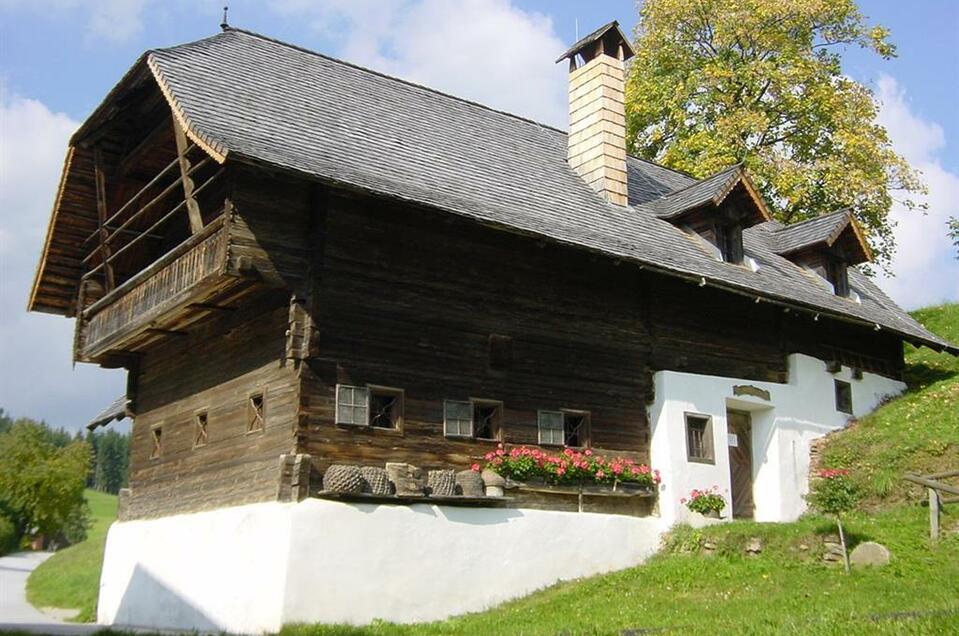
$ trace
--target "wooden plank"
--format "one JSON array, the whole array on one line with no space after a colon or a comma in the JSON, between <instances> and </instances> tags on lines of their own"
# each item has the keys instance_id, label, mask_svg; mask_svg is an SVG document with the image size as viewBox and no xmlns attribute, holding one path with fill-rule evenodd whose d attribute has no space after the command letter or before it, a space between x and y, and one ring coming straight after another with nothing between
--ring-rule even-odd
<instances>
[{"instance_id":1,"label":"wooden plank","mask_svg":"<svg viewBox=\"0 0 959 636\"><path fill-rule=\"evenodd\" d=\"M949 485L939 481L934 480L921 476L913 474L906 474L903 479L923 486L954 495L959 495L959 487Z\"/></svg>"},{"instance_id":2,"label":"wooden plank","mask_svg":"<svg viewBox=\"0 0 959 636\"><path fill-rule=\"evenodd\" d=\"M105 177L102 153L98 144L94 149L94 159L96 192L99 244L99 251L104 267L104 288L108 293L115 288L115 279L113 267L110 263L111 251L109 241L109 233L106 228L107 210Z\"/></svg>"},{"instance_id":3,"label":"wooden plank","mask_svg":"<svg viewBox=\"0 0 959 636\"><path fill-rule=\"evenodd\" d=\"M176 143L181 176L181 180L188 213L191 232L198 233L203 227L202 215L198 203L194 197L194 184L191 174L191 164L187 154L190 145L187 140L186 135L178 120L173 117L174 134Z\"/></svg>"},{"instance_id":4,"label":"wooden plank","mask_svg":"<svg viewBox=\"0 0 959 636\"><path fill-rule=\"evenodd\" d=\"M929 509L930 529L930 538L935 541L939 539L940 529L940 496L937 490L933 488L928 488Z\"/></svg>"},{"instance_id":5,"label":"wooden plank","mask_svg":"<svg viewBox=\"0 0 959 636\"><path fill-rule=\"evenodd\" d=\"M317 498L335 500L356 503L376 503L402 505L423 504L480 507L502 507L514 500L509 497L485 497L453 496L420 496L382 495L367 493L345 493L323 490L310 495Z\"/></svg>"}]
</instances>

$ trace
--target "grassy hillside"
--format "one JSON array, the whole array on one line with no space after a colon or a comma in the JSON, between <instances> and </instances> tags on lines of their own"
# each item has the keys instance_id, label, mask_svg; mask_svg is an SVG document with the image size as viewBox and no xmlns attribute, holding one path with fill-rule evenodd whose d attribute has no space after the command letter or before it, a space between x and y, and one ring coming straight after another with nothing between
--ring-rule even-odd
<instances>
[{"instance_id":1,"label":"grassy hillside","mask_svg":"<svg viewBox=\"0 0 959 636\"><path fill-rule=\"evenodd\" d=\"M28 579L27 598L36 607L76 608L80 611L75 620L83 622L95 621L96 615L96 602L107 530L117 515L117 497L96 491L86 490L86 497L91 510L92 526L85 541L61 550L37 568Z\"/></svg>"},{"instance_id":2,"label":"grassy hillside","mask_svg":"<svg viewBox=\"0 0 959 636\"><path fill-rule=\"evenodd\" d=\"M925 348L906 347L906 380L909 385L907 394L891 402L848 429L831 436L823 452L823 465L851 469L853 477L866 496L866 507L874 507L918 499L923 496L922 488L907 485L901 478L904 472L913 471L929 473L959 468L959 359L948 354L940 354ZM954 343L959 342L959 303L919 310L912 314L930 329Z\"/></svg>"}]
</instances>

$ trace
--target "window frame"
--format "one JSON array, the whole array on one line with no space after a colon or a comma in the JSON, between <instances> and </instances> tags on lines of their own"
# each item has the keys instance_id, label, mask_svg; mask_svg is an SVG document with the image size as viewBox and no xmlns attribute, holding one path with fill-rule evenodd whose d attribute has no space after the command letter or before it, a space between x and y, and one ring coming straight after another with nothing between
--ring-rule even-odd
<instances>
[{"instance_id":1,"label":"window frame","mask_svg":"<svg viewBox=\"0 0 959 636\"><path fill-rule=\"evenodd\" d=\"M852 292L849 282L848 270L849 266L844 260L834 258L826 261L824 264L825 276L826 280L832 285L834 295L844 298L849 298Z\"/></svg>"},{"instance_id":2,"label":"window frame","mask_svg":"<svg viewBox=\"0 0 959 636\"><path fill-rule=\"evenodd\" d=\"M192 449L196 449L204 447L209 444L209 433L208 429L209 421L209 409L201 409L194 412L193 417L194 428L193 431L193 444ZM202 442L199 441L202 433ZM201 418L203 422L201 427Z\"/></svg>"},{"instance_id":3,"label":"window frame","mask_svg":"<svg viewBox=\"0 0 959 636\"><path fill-rule=\"evenodd\" d=\"M457 400L443 399L443 431L444 437L460 439L474 439L474 431L475 427L474 416L474 404L472 400ZM448 407L453 404L467 407L469 416L468 420L462 417L450 418ZM467 434L459 433L459 425L465 421L469 421L469 430ZM450 432L449 422L452 418L458 423L457 428L457 432Z\"/></svg>"},{"instance_id":4,"label":"window frame","mask_svg":"<svg viewBox=\"0 0 959 636\"><path fill-rule=\"evenodd\" d=\"M586 410L568 409L559 409L563 414L563 435L564 441L563 446L573 448L590 448L592 444L591 412ZM568 416L578 417L582 417L584 421L582 425L585 429L584 434L585 440L581 440L581 443L575 446L571 446L567 442L566 421Z\"/></svg>"},{"instance_id":5,"label":"window frame","mask_svg":"<svg viewBox=\"0 0 959 636\"><path fill-rule=\"evenodd\" d=\"M162 435L165 422L160 422L150 427L151 438L150 436L152 446L149 458L151 460L156 460L162 458L163 454L163 450Z\"/></svg>"},{"instance_id":6,"label":"window frame","mask_svg":"<svg viewBox=\"0 0 959 636\"><path fill-rule=\"evenodd\" d=\"M560 409L553 410L549 409L541 409L537 411L537 444L543 446L554 446L563 447L565 439L565 413ZM544 429L543 424L543 418L548 415L558 415L560 424L559 428L552 428ZM544 430L548 430L554 432L558 429L560 436L560 442L548 441L544 441ZM549 436L552 438L552 434Z\"/></svg>"},{"instance_id":7,"label":"window frame","mask_svg":"<svg viewBox=\"0 0 959 636\"><path fill-rule=\"evenodd\" d=\"M402 432L404 428L405 410L405 390L400 388L378 385L371 385L367 384L365 388L367 389L367 427L372 430L383 431ZM392 426L388 427L377 426L373 424L374 419L373 408L373 399L376 395L393 397L395 413L393 413L393 417ZM358 423L353 425L360 426Z\"/></svg>"},{"instance_id":8,"label":"window frame","mask_svg":"<svg viewBox=\"0 0 959 636\"><path fill-rule=\"evenodd\" d=\"M711 465L716 465L716 457L712 415L695 412L684 412L684 440L686 448L687 462ZM691 435L691 420L705 420L702 437L703 456L693 454L693 450L690 443Z\"/></svg>"},{"instance_id":9,"label":"window frame","mask_svg":"<svg viewBox=\"0 0 959 636\"><path fill-rule=\"evenodd\" d=\"M370 387L366 386L336 383L334 390L334 424L338 426L363 427L370 428ZM340 399L341 389L348 389L353 391L353 400L349 404L341 405L351 409L351 413L355 416L356 409L361 408L365 409L366 415L364 422L348 421L344 421L340 419L340 413L341 403ZM355 400L355 395L357 390L365 391L366 397L365 402L362 407Z\"/></svg>"},{"instance_id":10,"label":"window frame","mask_svg":"<svg viewBox=\"0 0 959 636\"><path fill-rule=\"evenodd\" d=\"M470 401L472 405L472 427L473 439L485 442L501 442L504 440L503 429L503 401L477 398L471 398ZM477 424L476 413L478 408L490 408L494 408L496 412L495 429L493 437L479 437L477 433ZM444 430L445 428L445 411L444 413Z\"/></svg>"},{"instance_id":11,"label":"window frame","mask_svg":"<svg viewBox=\"0 0 959 636\"><path fill-rule=\"evenodd\" d=\"M246 403L246 427L245 434L250 435L264 432L267 426L267 392L265 388L251 391L247 394ZM259 397L260 403L259 413L257 415L254 400ZM254 426L255 416L259 421L259 427Z\"/></svg>"},{"instance_id":12,"label":"window frame","mask_svg":"<svg viewBox=\"0 0 959 636\"><path fill-rule=\"evenodd\" d=\"M849 415L853 415L853 388L851 382L834 378L834 384L835 406L836 411ZM848 400L848 409L843 407L846 405L846 400Z\"/></svg>"}]
</instances>

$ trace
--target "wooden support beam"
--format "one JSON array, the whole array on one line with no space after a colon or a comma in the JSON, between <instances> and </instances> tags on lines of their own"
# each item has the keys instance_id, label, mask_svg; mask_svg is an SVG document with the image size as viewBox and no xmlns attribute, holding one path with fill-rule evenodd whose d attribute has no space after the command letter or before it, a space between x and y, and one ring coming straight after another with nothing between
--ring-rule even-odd
<instances>
[{"instance_id":1,"label":"wooden support beam","mask_svg":"<svg viewBox=\"0 0 959 636\"><path fill-rule=\"evenodd\" d=\"M226 312L233 312L237 309L235 307L231 307L218 305L207 303L193 303L187 306L193 309Z\"/></svg>"},{"instance_id":2,"label":"wooden support beam","mask_svg":"<svg viewBox=\"0 0 959 636\"><path fill-rule=\"evenodd\" d=\"M107 213L107 207L104 166L100 146L96 145L94 149L94 159L97 211L100 255L104 265L104 287L107 292L111 291L115 286L115 280L113 268L109 261L111 253L108 237L110 232L106 229Z\"/></svg>"},{"instance_id":3,"label":"wooden support beam","mask_svg":"<svg viewBox=\"0 0 959 636\"><path fill-rule=\"evenodd\" d=\"M151 327L146 329L145 332L161 335L181 336L185 336L189 335L188 332L175 330L171 330Z\"/></svg>"},{"instance_id":4,"label":"wooden support beam","mask_svg":"<svg viewBox=\"0 0 959 636\"><path fill-rule=\"evenodd\" d=\"M930 479L926 476L921 476L912 474L908 474L903 478L909 481L930 488L953 495L959 495L959 487L952 486L941 482Z\"/></svg>"},{"instance_id":5,"label":"wooden support beam","mask_svg":"<svg viewBox=\"0 0 959 636\"><path fill-rule=\"evenodd\" d=\"M195 234L201 230L203 226L202 216L199 205L194 197L194 183L191 176L191 165L186 153L191 144L189 144L183 129L174 116L173 124L183 189L188 213L191 232Z\"/></svg>"},{"instance_id":6,"label":"wooden support beam","mask_svg":"<svg viewBox=\"0 0 959 636\"><path fill-rule=\"evenodd\" d=\"M940 529L940 496L937 490L933 488L928 488L929 511L930 525L930 538L935 541L939 539Z\"/></svg>"}]
</instances>

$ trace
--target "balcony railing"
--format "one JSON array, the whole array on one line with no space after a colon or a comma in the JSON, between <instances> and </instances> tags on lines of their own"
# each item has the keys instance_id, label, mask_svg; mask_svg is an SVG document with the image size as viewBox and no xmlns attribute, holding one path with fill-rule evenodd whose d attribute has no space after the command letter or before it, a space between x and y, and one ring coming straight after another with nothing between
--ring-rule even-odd
<instances>
[{"instance_id":1,"label":"balcony railing","mask_svg":"<svg viewBox=\"0 0 959 636\"><path fill-rule=\"evenodd\" d=\"M86 309L82 314L77 352L81 359L92 359L112 349L124 349L124 342L154 328L165 319L169 320L177 310L195 301L219 282L225 281L228 236L224 223L224 217L220 216L201 230Z\"/></svg>"}]
</instances>

